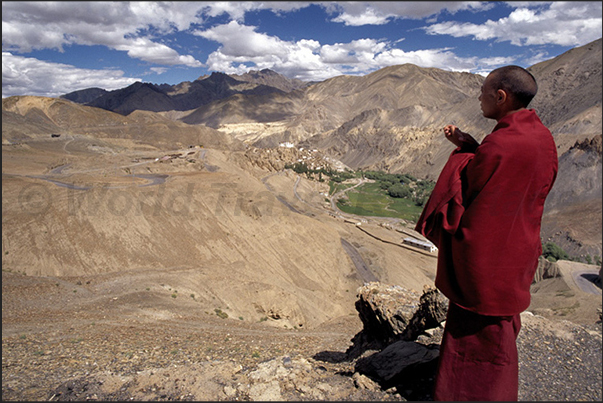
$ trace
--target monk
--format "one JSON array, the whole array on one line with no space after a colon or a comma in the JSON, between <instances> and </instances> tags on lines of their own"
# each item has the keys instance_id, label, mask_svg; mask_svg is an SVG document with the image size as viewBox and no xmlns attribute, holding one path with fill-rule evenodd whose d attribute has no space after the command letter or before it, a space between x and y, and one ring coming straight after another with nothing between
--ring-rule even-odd
<instances>
[{"instance_id":1,"label":"monk","mask_svg":"<svg viewBox=\"0 0 603 403\"><path fill-rule=\"evenodd\" d=\"M527 108L537 91L537 83L532 74L520 66L506 66L492 71L484 81L479 99L484 117L496 120L496 125L480 144L471 136L453 125L444 126L445 137L457 147L451 154L415 228L439 248L435 285L450 301L442 342L433 398L438 401L518 401L518 357L516 341L521 326L520 313L530 305L530 288L542 250L540 231L544 204L557 176L558 162L556 147L551 133L543 124L533 109Z\"/></svg>"}]
</instances>

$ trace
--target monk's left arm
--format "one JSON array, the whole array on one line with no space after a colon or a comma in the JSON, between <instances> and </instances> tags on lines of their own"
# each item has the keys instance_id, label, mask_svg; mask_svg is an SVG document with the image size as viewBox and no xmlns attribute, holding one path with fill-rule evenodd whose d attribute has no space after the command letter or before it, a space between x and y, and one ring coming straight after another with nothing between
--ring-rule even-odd
<instances>
[{"instance_id":1,"label":"monk's left arm","mask_svg":"<svg viewBox=\"0 0 603 403\"><path fill-rule=\"evenodd\" d=\"M484 140L480 146L476 147L474 157L466 166L464 178L465 184L464 201L465 207L474 200L488 182L499 167L503 157L501 151L497 145L491 142Z\"/></svg>"}]
</instances>

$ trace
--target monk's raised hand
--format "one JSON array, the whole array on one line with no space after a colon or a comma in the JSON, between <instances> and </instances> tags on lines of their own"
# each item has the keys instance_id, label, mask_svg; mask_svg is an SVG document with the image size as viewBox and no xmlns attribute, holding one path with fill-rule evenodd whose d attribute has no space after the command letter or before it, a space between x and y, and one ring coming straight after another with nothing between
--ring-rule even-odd
<instances>
[{"instance_id":1,"label":"monk's raised hand","mask_svg":"<svg viewBox=\"0 0 603 403\"><path fill-rule=\"evenodd\" d=\"M448 140L454 144L458 146L460 146L462 141L464 140L463 132L454 125L447 125L443 128L446 139Z\"/></svg>"}]
</instances>

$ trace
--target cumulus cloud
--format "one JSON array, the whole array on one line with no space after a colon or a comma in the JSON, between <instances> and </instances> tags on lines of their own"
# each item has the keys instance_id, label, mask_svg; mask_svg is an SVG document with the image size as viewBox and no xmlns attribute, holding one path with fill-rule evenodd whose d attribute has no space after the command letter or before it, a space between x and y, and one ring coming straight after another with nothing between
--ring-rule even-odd
<instances>
[{"instance_id":1,"label":"cumulus cloud","mask_svg":"<svg viewBox=\"0 0 603 403\"><path fill-rule=\"evenodd\" d=\"M83 69L68 65L42 61L34 58L30 58L14 55L9 52L2 52L2 98L17 95L30 95L50 97L56 97L73 91L96 87L111 90L122 88L132 84L141 79L123 77L124 72L117 70L99 70Z\"/></svg>"},{"instance_id":2,"label":"cumulus cloud","mask_svg":"<svg viewBox=\"0 0 603 403\"><path fill-rule=\"evenodd\" d=\"M357 14L351 14L347 12L343 12L336 17L331 20L334 22L341 22L347 25L351 26L374 25L381 25L386 24L393 15L392 14L382 13L377 10L373 8L365 8L361 13Z\"/></svg>"},{"instance_id":3,"label":"cumulus cloud","mask_svg":"<svg viewBox=\"0 0 603 403\"><path fill-rule=\"evenodd\" d=\"M241 25L237 21L233 21L224 25L220 25L204 31L197 31L194 34L222 44L220 52L229 56L246 56L250 58L255 58L270 54L283 58L287 57L288 49L287 42L283 41L278 38L255 32L257 27Z\"/></svg>"},{"instance_id":4,"label":"cumulus cloud","mask_svg":"<svg viewBox=\"0 0 603 403\"><path fill-rule=\"evenodd\" d=\"M384 1L350 2L258 2L247 1L188 2L2 2L3 56L3 93L17 94L29 82L31 89L22 93L53 94L71 92L86 76L97 81L88 86L115 88L112 83L123 86L137 80L123 77L122 71L79 69L70 64L51 63L25 56L32 51L46 49L69 52L74 45L90 46L98 45L127 54L130 58L148 63L148 71L140 75L168 73L172 65L241 74L251 69L269 68L289 77L312 81L322 80L343 74L367 74L377 69L395 64L411 63L424 67L434 67L456 71L482 72L511 62L534 63L548 58L546 45L574 46L583 45L601 37L601 2L396 2ZM486 59L457 57L454 48L425 44L421 50L416 47L417 42L399 38L405 33L397 31L396 38L376 39L365 33L339 41L319 42L318 37L309 36L294 40L263 32L244 20L252 13L268 10L281 17L312 5L325 12L323 17L339 30L362 32L356 27L384 25L394 20L424 20L423 31L433 36L469 37L481 41L504 42L519 46L530 46L523 57L500 57L490 52ZM453 21L458 12L478 13L496 7L507 12L506 17L475 23ZM57 82L51 77L38 79L30 70L19 72L18 68L30 68L38 65L44 75L50 70L66 84L61 91L52 88Z\"/></svg>"},{"instance_id":5,"label":"cumulus cloud","mask_svg":"<svg viewBox=\"0 0 603 403\"><path fill-rule=\"evenodd\" d=\"M230 19L239 22L244 22L244 17L248 12L266 9L273 11L275 14L279 14L294 11L308 6L313 3L305 2L281 2L277 1L261 2L254 2L250 1L244 2L220 1L222 2L206 2L204 9L204 14L210 17L215 17L227 14Z\"/></svg>"},{"instance_id":6,"label":"cumulus cloud","mask_svg":"<svg viewBox=\"0 0 603 403\"><path fill-rule=\"evenodd\" d=\"M488 2L407 2L393 2L389 1L375 2L341 2L321 3L330 14L338 14L331 21L338 22L351 26L374 25L380 25L388 23L391 19L421 19L434 16L445 11L453 14L461 10L486 10L494 6Z\"/></svg>"},{"instance_id":7,"label":"cumulus cloud","mask_svg":"<svg viewBox=\"0 0 603 403\"><path fill-rule=\"evenodd\" d=\"M163 44L154 41L153 35L164 34L187 29L194 23L202 22L201 12L208 5L197 2L11 2L2 2L2 38L3 50L23 53L27 53L37 49L55 49L62 52L65 47L73 44L86 45L102 45L109 48L127 52L130 57L153 63L198 67L203 65L190 55L183 55Z\"/></svg>"},{"instance_id":8,"label":"cumulus cloud","mask_svg":"<svg viewBox=\"0 0 603 403\"><path fill-rule=\"evenodd\" d=\"M376 56L375 60L377 65L381 67L400 64L404 64L408 63L418 65L422 67L433 67L453 71L469 71L475 68L478 61L477 57L463 58L456 55L448 49L443 49L435 49L412 51L406 52L399 49L391 49Z\"/></svg>"},{"instance_id":9,"label":"cumulus cloud","mask_svg":"<svg viewBox=\"0 0 603 403\"><path fill-rule=\"evenodd\" d=\"M493 57L491 58L483 58L479 60L480 65L487 66L500 66L514 63L516 59L515 57Z\"/></svg>"},{"instance_id":10,"label":"cumulus cloud","mask_svg":"<svg viewBox=\"0 0 603 403\"><path fill-rule=\"evenodd\" d=\"M457 71L480 71L516 61L515 57L464 58L457 56L452 49L429 49L406 51L393 47L399 41L393 42L364 38L345 43L325 44L313 43L312 47L302 46L302 41L292 42L258 32L256 27L243 25L243 14L230 23L195 32L195 34L220 43L220 47L207 58L207 65L210 69L239 74L253 68L267 68L305 80L318 80L329 75L348 74L364 74L379 68L394 64L411 63L426 67L434 67ZM444 22L431 25L424 29L431 35L471 36L480 40L510 41L513 45L537 45L550 43L564 45L584 44L601 36L600 5L592 2L578 3L506 3L510 11L509 16L495 21L489 20L482 24ZM462 10L477 12L487 10L495 6L492 2L323 2L318 4L333 16L332 21L351 26L386 24L393 19L424 19L446 13L453 15ZM227 13L234 17L233 6L218 5L212 9L214 13ZM562 21L564 28L551 29ZM237 8L251 10L251 4ZM593 35L585 35L586 30L591 30ZM306 3L296 6L302 9Z\"/></svg>"},{"instance_id":11,"label":"cumulus cloud","mask_svg":"<svg viewBox=\"0 0 603 403\"><path fill-rule=\"evenodd\" d=\"M502 18L496 21L489 20L482 24L460 23L449 21L435 24L425 27L426 33L434 35L450 35L454 37L462 37L469 36L479 40L488 40L493 39L500 42L507 41L518 46L552 44L566 46L580 46L602 37L602 2L551 2L538 5L536 8L532 8L534 3L518 3L516 9L511 12L508 17Z\"/></svg>"},{"instance_id":12,"label":"cumulus cloud","mask_svg":"<svg viewBox=\"0 0 603 403\"><path fill-rule=\"evenodd\" d=\"M321 44L314 40L284 41L276 37L257 32L257 27L242 25L235 21L214 27L204 31L196 31L195 35L219 42L221 46L208 57L207 64L211 70L237 74L244 73L251 68L258 69L268 68L290 77L311 81L321 80L343 74L365 74L380 68L397 64L411 63L426 67L435 67L457 71L468 71L475 67L476 58L460 58L448 49L432 49L406 52L392 47L389 42L366 38L351 41L347 43Z\"/></svg>"},{"instance_id":13,"label":"cumulus cloud","mask_svg":"<svg viewBox=\"0 0 603 403\"><path fill-rule=\"evenodd\" d=\"M191 67L201 67L203 64L190 55L179 55L178 52L167 46L159 43L155 43L146 38L134 38L132 39L126 39L121 43L114 45L115 49L125 51L132 58L138 59L152 63L163 65L185 65Z\"/></svg>"},{"instance_id":14,"label":"cumulus cloud","mask_svg":"<svg viewBox=\"0 0 603 403\"><path fill-rule=\"evenodd\" d=\"M149 69L157 74L162 74L169 70L168 69L164 67L152 67Z\"/></svg>"},{"instance_id":15,"label":"cumulus cloud","mask_svg":"<svg viewBox=\"0 0 603 403\"><path fill-rule=\"evenodd\" d=\"M246 72L251 67L260 69L269 68L282 72L296 69L300 71L294 76L308 78L308 72L315 71L321 75L325 75L321 69L334 73L333 69L326 69L320 58L318 52L320 45L317 41L304 39L296 42L284 41L276 37L256 32L256 27L242 25L235 21L226 24L217 26L204 31L197 31L193 34L218 42L222 45L209 56L206 64L211 70L237 74Z\"/></svg>"}]
</instances>

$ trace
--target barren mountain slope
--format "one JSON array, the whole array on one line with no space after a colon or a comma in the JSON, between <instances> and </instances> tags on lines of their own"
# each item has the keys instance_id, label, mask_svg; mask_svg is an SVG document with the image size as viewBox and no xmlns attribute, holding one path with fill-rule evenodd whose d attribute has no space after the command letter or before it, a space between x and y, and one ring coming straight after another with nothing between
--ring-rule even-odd
<instances>
[{"instance_id":1,"label":"barren mountain slope","mask_svg":"<svg viewBox=\"0 0 603 403\"><path fill-rule=\"evenodd\" d=\"M602 206L602 136L598 135L589 140L578 141L566 152L559 159L559 170L556 182L545 204L545 214L543 218L543 232L547 241L551 241L560 246L571 256L602 256L601 241L602 216L601 212Z\"/></svg>"},{"instance_id":2,"label":"barren mountain slope","mask_svg":"<svg viewBox=\"0 0 603 403\"><path fill-rule=\"evenodd\" d=\"M92 101L97 98L107 93L107 91L100 88L95 87L77 91L76 91L60 96L60 97L71 101L76 103L85 104Z\"/></svg>"},{"instance_id":3,"label":"barren mountain slope","mask_svg":"<svg viewBox=\"0 0 603 403\"><path fill-rule=\"evenodd\" d=\"M235 76L230 76L223 73L215 72L208 77L203 77L191 82L184 82L174 85L163 84L159 85L148 83L137 82L125 88L103 93L86 103L86 105L100 108L126 115L136 110L143 110L159 112L175 110L180 111L192 110L202 105L237 94L254 94L258 95L284 92L278 88L266 85L257 79L238 80ZM86 89L70 94L66 94L64 98L80 100L80 93L88 93Z\"/></svg>"},{"instance_id":4,"label":"barren mountain slope","mask_svg":"<svg viewBox=\"0 0 603 403\"><path fill-rule=\"evenodd\" d=\"M279 207L279 202L267 192L262 183L239 171L224 170L225 158L213 151L206 151L206 163L212 167L222 167L219 171L211 172L204 168L204 162L153 162L146 166L130 164L128 159L141 155L162 157L160 153L130 154L122 152L115 158L100 157L85 151L82 140L67 149L72 150L82 144L77 157L53 153L41 143L33 145L30 150L16 150L3 158L3 269L38 276L100 275L106 273L128 271L140 272L148 281L158 269L166 274L166 282L184 297L194 294L196 299L223 310L232 316L258 319L263 316L273 316L289 326L311 326L343 313L344 306L350 306L352 295L345 292L356 288L358 280L340 244L340 238L336 232L308 218ZM72 183L80 189L71 189L30 176L48 174L49 167L69 164L62 174L51 178L62 183ZM127 173L169 175L165 183L149 187L144 179ZM27 157L33 157L28 175L10 176L11 164L22 164ZM175 172L161 165L184 165ZM315 307L315 298L325 302ZM272 211L266 215L267 207L275 205Z\"/></svg>"},{"instance_id":5,"label":"barren mountain slope","mask_svg":"<svg viewBox=\"0 0 603 403\"><path fill-rule=\"evenodd\" d=\"M151 147L176 148L202 144L220 149L242 150L245 146L231 137L204 126L191 126L165 118L160 115L145 111L134 111L131 115L127 116L97 108L80 105L64 99L27 96L7 97L2 100L3 119L2 124L2 135L3 143L16 143L25 139L47 139L52 134L67 136L90 136L97 138L127 139Z\"/></svg>"},{"instance_id":6,"label":"barren mountain slope","mask_svg":"<svg viewBox=\"0 0 603 403\"><path fill-rule=\"evenodd\" d=\"M298 113L304 101L301 92L294 91L290 93L284 93L265 95L250 95L238 94L197 108L182 115L178 120L191 125L200 124L214 128L218 128L224 125L251 122L278 122L285 121Z\"/></svg>"},{"instance_id":7,"label":"barren mountain slope","mask_svg":"<svg viewBox=\"0 0 603 403\"><path fill-rule=\"evenodd\" d=\"M284 141L298 143L317 135L316 140L308 140L308 144L319 143L321 138L330 137L334 130L342 130L344 125L350 127L365 114L373 111L384 110L395 114L415 108L425 111L402 123L405 127L421 127L427 122L440 125L443 118L452 115L454 120L470 129L484 128L486 123L478 112L469 108L467 102L477 97L482 78L471 74L446 72L438 69L425 69L409 64L384 68L363 77L347 76L335 77L294 92L277 97L273 105L268 97L233 97L222 100L219 107L210 104L195 111L195 120L184 120L190 123L200 123L211 122L212 127L218 127L226 133L231 132L229 123L239 123L268 122L267 116L261 113L264 109L268 111L275 105L288 105L278 121L283 126L280 132L263 135L261 139L253 142L255 146L272 147ZM238 111L236 122L227 114L217 112L225 109ZM377 122L376 130L388 128L389 120ZM373 151L369 149L356 149L360 153ZM396 124L401 124L399 119Z\"/></svg>"},{"instance_id":8,"label":"barren mountain slope","mask_svg":"<svg viewBox=\"0 0 603 403\"><path fill-rule=\"evenodd\" d=\"M478 98L483 77L469 74L448 72L437 69L426 69L407 64L384 68L362 77L340 76L317 83L294 93L280 95L273 100L269 97L239 96L223 99L218 103L205 106L191 113L186 121L190 123L202 124L206 122L226 133L240 136L240 127L232 124L271 123L279 130L264 131L264 125L246 126L245 136L237 137L259 147L273 147L284 141L320 149L348 162L351 168L382 169L397 172L410 168L420 177L436 177L448 155L449 147L441 138L435 137L433 142L425 133L436 133L444 124L453 123L471 133L480 141L494 126L494 122L481 117ZM601 39L590 44L573 50L530 68L539 83L539 94L530 106L536 109L555 137L560 156L576 142L600 134L601 120ZM421 153L427 145L431 155ZM401 136L400 131L405 131L409 135Z\"/></svg>"},{"instance_id":9,"label":"barren mountain slope","mask_svg":"<svg viewBox=\"0 0 603 403\"><path fill-rule=\"evenodd\" d=\"M601 133L601 39L590 44L575 49L548 61L540 63L530 68L539 83L539 93L530 107L534 107L551 130L557 144L560 161L560 173L546 208L542 235L544 240L549 240L568 248L573 256L601 256L601 155L594 146L590 151L571 149L576 143L592 143ZM332 131L314 136L300 144L306 147L316 148L339 159L352 168L375 169L393 172L407 172L419 177L436 179L453 147L442 138L441 129L447 123L456 124L480 140L492 129L495 123L479 116L478 86L472 96L459 102L430 107L421 106L423 98L414 96L415 105L400 109L383 110L377 109L364 112ZM459 78L432 70L439 73L438 81L463 83Z\"/></svg>"},{"instance_id":10,"label":"barren mountain slope","mask_svg":"<svg viewBox=\"0 0 603 403\"><path fill-rule=\"evenodd\" d=\"M537 64L529 68L538 81L538 92L530 107L536 109L543 122L553 132L561 154L574 144L576 140L590 139L595 135L601 135L602 69L602 38L589 44L572 49L557 57Z\"/></svg>"},{"instance_id":11,"label":"barren mountain slope","mask_svg":"<svg viewBox=\"0 0 603 403\"><path fill-rule=\"evenodd\" d=\"M266 178L266 184L260 180L269 174L251 166L240 152L188 146L189 133L173 130L184 124L171 122L149 112L137 112L125 117L103 110L76 105L88 119L67 118L66 111L73 112L74 104L61 100L54 104L47 99L26 98L6 100L12 110L26 114L32 110L45 111L49 119L64 124L64 135L58 138L42 135L16 142L5 133L6 143L3 147L3 269L38 276L103 275L116 272L131 272L144 279L140 289L157 287L158 277L171 278L169 288L178 290L180 296L192 295L208 309L220 309L232 316L252 319L271 317L278 326L311 327L353 311L354 291L363 281L342 245L342 237L353 243L367 256L369 266L384 280L393 279L419 288L431 281L434 259L399 248L392 248L371 239L365 244L353 226L334 223L320 200L313 209L302 203L292 191L295 178ZM173 137L154 143L147 132L161 132L162 128ZM302 212L308 209L309 216L292 211L277 196ZM191 126L190 131L198 133L201 128ZM84 126L86 121L99 126Z\"/></svg>"},{"instance_id":12,"label":"barren mountain slope","mask_svg":"<svg viewBox=\"0 0 603 403\"><path fill-rule=\"evenodd\" d=\"M347 222L325 206L325 185L301 178L290 171L267 170L238 150L239 143L214 130L167 121L159 114L138 110L126 117L105 111L37 97L3 99L3 149L2 212L3 400L330 400L413 400L413 396L428 397L433 376L420 374L395 388L382 386L355 371L355 361L342 360L353 336L363 328L355 308L356 293L367 271L384 283L418 291L434 282L436 256L401 244L404 234L393 229L391 220L368 219L357 227L356 218ZM589 327L526 316L520 337L520 396L525 400L600 400L600 351L600 296L569 290L565 279L555 277L554 283L542 284L530 308L554 320L570 319ZM440 328L422 338L424 343L439 343ZM18 126L34 116L36 124ZM359 255L349 255L343 241ZM58 128L60 137L49 135ZM410 230L396 223L395 229Z\"/></svg>"},{"instance_id":13,"label":"barren mountain slope","mask_svg":"<svg viewBox=\"0 0 603 403\"><path fill-rule=\"evenodd\" d=\"M265 85L271 87L279 89L285 92L290 92L294 90L302 88L309 84L305 82L297 79L290 79L269 69L263 69L259 71L255 70L250 70L249 72L242 74L234 74L230 76L236 79L242 81Z\"/></svg>"},{"instance_id":14,"label":"barren mountain slope","mask_svg":"<svg viewBox=\"0 0 603 403\"><path fill-rule=\"evenodd\" d=\"M411 169L419 176L430 177L437 176L447 156L448 145L437 135L434 142L425 133L440 131L444 124L452 123L471 133L480 141L494 126L494 122L482 118L478 98L482 79L474 75L470 79L466 76L432 69L409 68L405 65L386 68L364 77L371 90L363 93L359 98L368 111L354 116L335 130L321 133L303 144L331 153L344 161L349 161L352 168L388 168L391 173ZM539 83L538 95L530 106L536 109L555 137L561 155L578 140L589 139L601 133L601 39L592 43L531 67ZM387 95L395 88L398 98L395 102L371 102L375 100L391 99ZM418 153L426 146L435 158ZM414 133L404 137L399 134L402 128ZM357 81L353 81L352 88L357 89ZM324 85L329 81L309 88ZM383 147L384 142L390 146ZM380 86L381 81L387 84Z\"/></svg>"},{"instance_id":15,"label":"barren mountain slope","mask_svg":"<svg viewBox=\"0 0 603 403\"><path fill-rule=\"evenodd\" d=\"M474 127L462 115L472 101L466 100L442 113L434 108L417 105L395 110L376 109L363 112L330 133L313 136L299 145L309 148L316 148L340 160L352 169L381 170L392 173L409 173L419 177L435 180L436 179L453 147L442 138L441 129L447 122L453 122L463 127ZM480 124L485 124L483 118L474 120ZM480 139L485 131L481 131L476 137Z\"/></svg>"}]
</instances>

